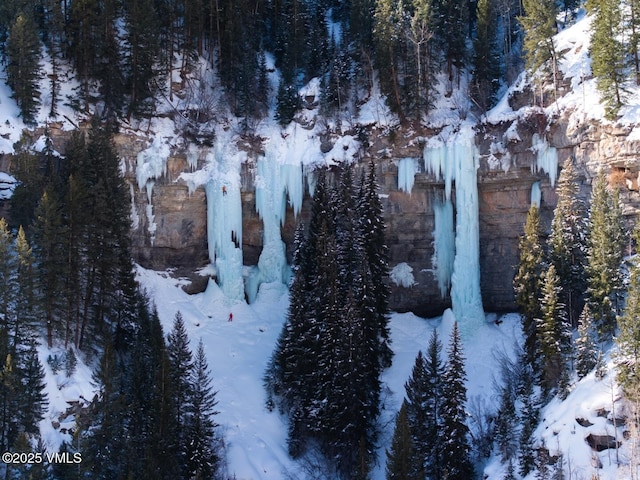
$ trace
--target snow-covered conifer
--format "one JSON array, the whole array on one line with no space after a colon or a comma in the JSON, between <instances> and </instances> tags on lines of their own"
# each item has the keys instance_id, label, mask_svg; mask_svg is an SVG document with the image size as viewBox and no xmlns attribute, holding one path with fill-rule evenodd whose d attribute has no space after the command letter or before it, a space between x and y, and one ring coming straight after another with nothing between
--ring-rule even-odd
<instances>
[{"instance_id":1,"label":"snow-covered conifer","mask_svg":"<svg viewBox=\"0 0 640 480\"><path fill-rule=\"evenodd\" d=\"M562 289L560 298L566 309L569 322L573 327L577 326L578 320L584 301L584 292L586 288L586 276L585 272L587 231L586 222L586 209L579 197L580 190L573 158L568 158L565 163L558 180L557 192L558 198L551 227L551 233L548 240L550 262L554 264Z\"/></svg>"},{"instance_id":2,"label":"snow-covered conifer","mask_svg":"<svg viewBox=\"0 0 640 480\"><path fill-rule=\"evenodd\" d=\"M465 362L460 335L456 322L451 335L448 351L448 358L443 377L442 425L439 430L438 438L442 445L442 470L443 478L454 480L463 480L471 478L473 474L473 465L470 458L469 429L466 423L466 409L467 392L465 384L466 376L464 362Z\"/></svg>"},{"instance_id":3,"label":"snow-covered conifer","mask_svg":"<svg viewBox=\"0 0 640 480\"><path fill-rule=\"evenodd\" d=\"M522 316L522 325L525 339L524 350L525 358L527 363L534 366L538 363L537 355L538 339L535 319L541 316L539 299L542 291L542 274L545 268L544 261L544 254L541 242L542 230L541 232L539 209L532 205L528 213L524 229L524 235L520 238L519 247L519 262L518 269L513 282L516 300Z\"/></svg>"},{"instance_id":4,"label":"snow-covered conifer","mask_svg":"<svg viewBox=\"0 0 640 480\"><path fill-rule=\"evenodd\" d=\"M579 320L578 337L576 340L576 370L578 378L582 378L595 368L597 362L598 350L596 343L596 333L593 327L592 319L588 305L585 304L584 308Z\"/></svg>"}]
</instances>

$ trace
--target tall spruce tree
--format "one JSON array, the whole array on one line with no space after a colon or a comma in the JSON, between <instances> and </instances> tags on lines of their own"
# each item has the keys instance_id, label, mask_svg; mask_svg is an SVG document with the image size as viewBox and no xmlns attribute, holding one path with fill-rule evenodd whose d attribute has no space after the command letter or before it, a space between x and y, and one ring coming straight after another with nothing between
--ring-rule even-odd
<instances>
[{"instance_id":1,"label":"tall spruce tree","mask_svg":"<svg viewBox=\"0 0 640 480\"><path fill-rule=\"evenodd\" d=\"M18 293L18 288L15 277L16 267L16 257L13 243L14 243L13 237L4 218L0 218L0 318L4 329L9 322L15 306L15 298ZM4 353L0 348L0 354Z\"/></svg>"},{"instance_id":2,"label":"tall spruce tree","mask_svg":"<svg viewBox=\"0 0 640 480\"><path fill-rule=\"evenodd\" d=\"M175 417L170 424L175 427L171 441L175 443L173 450L179 458L180 463L186 466L186 462L189 457L187 450L189 439L184 428L188 413L192 385L191 377L194 366L192 354L189 348L189 342L182 315L179 310L175 315L172 329L167 338L167 352L169 364L168 378L170 380Z\"/></svg>"},{"instance_id":3,"label":"tall spruce tree","mask_svg":"<svg viewBox=\"0 0 640 480\"><path fill-rule=\"evenodd\" d=\"M465 411L467 398L465 365L465 360L458 325L454 323L448 350L448 358L443 377L442 425L438 437L442 444L442 468L443 478L454 480L464 480L472 477L474 468L470 458L469 429L466 423L466 415Z\"/></svg>"},{"instance_id":4,"label":"tall spruce tree","mask_svg":"<svg viewBox=\"0 0 640 480\"><path fill-rule=\"evenodd\" d=\"M18 397L18 421L20 426L20 430L30 435L36 435L40 433L39 423L43 418L48 403L47 396L44 390L46 386L44 369L39 360L35 341L30 341L27 347L25 346L19 362L18 372L19 379L17 397Z\"/></svg>"},{"instance_id":5,"label":"tall spruce tree","mask_svg":"<svg viewBox=\"0 0 640 480\"><path fill-rule=\"evenodd\" d=\"M444 370L441 357L442 345L434 329L429 341L426 358L419 352L416 357L411 377L405 385L407 409L407 415L412 434L413 446L416 457L418 472L421 478L442 478L442 445L438 432L442 425L443 380Z\"/></svg>"},{"instance_id":6,"label":"tall spruce tree","mask_svg":"<svg viewBox=\"0 0 640 480\"><path fill-rule=\"evenodd\" d=\"M494 0L479 0L477 4L477 15L476 34L473 42L474 46L472 96L483 112L495 105L497 92L500 86L500 80L502 75L501 66L500 50L498 46L498 26L495 20L496 14L496 6Z\"/></svg>"},{"instance_id":7,"label":"tall spruce tree","mask_svg":"<svg viewBox=\"0 0 640 480\"><path fill-rule=\"evenodd\" d=\"M412 436L407 414L407 405L404 400L396 417L395 426L390 450L386 451L387 458L386 469L386 480L421 480L425 476L417 473L422 467L419 463L419 458L414 455Z\"/></svg>"},{"instance_id":8,"label":"tall spruce tree","mask_svg":"<svg viewBox=\"0 0 640 480\"><path fill-rule=\"evenodd\" d=\"M594 181L592 189L591 202L588 220L589 224L589 230L587 248L587 301L600 337L604 340L610 339L615 330L616 322L616 316L619 310L620 298L623 287L623 280L621 274L621 267L626 241L621 208L617 191L610 192L605 174L601 171Z\"/></svg>"},{"instance_id":9,"label":"tall spruce tree","mask_svg":"<svg viewBox=\"0 0 640 480\"><path fill-rule=\"evenodd\" d=\"M587 232L586 217L586 209L579 196L580 190L573 158L568 158L560 174L556 191L558 198L551 227L551 233L548 240L550 262L555 266L562 289L560 300L565 306L569 322L575 328L578 323L578 317L582 310L584 302L583 298L586 287L586 276L585 272Z\"/></svg>"},{"instance_id":10,"label":"tall spruce tree","mask_svg":"<svg viewBox=\"0 0 640 480\"><path fill-rule=\"evenodd\" d=\"M618 352L616 356L617 370L617 378L626 396L635 404L640 400L640 329L639 325L640 313L640 262L637 251L640 247L640 223L636 223L633 235L636 245L636 254L631 265L627 299L624 311L619 320L619 330L615 340L618 347Z\"/></svg>"},{"instance_id":11,"label":"tall spruce tree","mask_svg":"<svg viewBox=\"0 0 640 480\"><path fill-rule=\"evenodd\" d=\"M13 353L17 353L19 346L27 345L29 340L35 337L40 324L41 312L39 299L39 281L36 271L36 260L23 228L20 226L16 239L17 267L16 278L18 285L19 293L16 298L15 309L15 314L10 324L11 345Z\"/></svg>"},{"instance_id":12,"label":"tall spruce tree","mask_svg":"<svg viewBox=\"0 0 640 480\"><path fill-rule=\"evenodd\" d=\"M548 61L552 61L552 71L555 76L557 69L557 55L553 40L553 37L557 31L556 26L556 18L557 14L554 0L523 0L524 14L519 20L524 30L524 46L527 69L534 73Z\"/></svg>"},{"instance_id":13,"label":"tall spruce tree","mask_svg":"<svg viewBox=\"0 0 640 480\"><path fill-rule=\"evenodd\" d=\"M58 329L60 303L61 299L59 293L64 276L64 258L62 244L64 233L62 222L61 210L56 193L50 185L43 195L35 212L36 218L33 228L35 253L38 259L37 268L42 289L41 296L47 336L47 343L50 349L53 345L54 330Z\"/></svg>"},{"instance_id":14,"label":"tall spruce tree","mask_svg":"<svg viewBox=\"0 0 640 480\"><path fill-rule=\"evenodd\" d=\"M190 440L187 445L186 468L187 478L195 480L205 480L217 477L218 469L222 460L216 441L217 437L214 416L218 413L215 408L217 404L216 393L213 389L211 376L202 341L200 339L196 352L192 370L189 378L190 384L190 389L188 407L188 416L185 423L185 437Z\"/></svg>"},{"instance_id":15,"label":"tall spruce tree","mask_svg":"<svg viewBox=\"0 0 640 480\"><path fill-rule=\"evenodd\" d=\"M579 320L578 337L576 340L576 371L579 379L581 379L594 369L597 363L598 355L598 351L596 343L597 335L593 325L591 313L587 304L585 304L584 308Z\"/></svg>"},{"instance_id":16,"label":"tall spruce tree","mask_svg":"<svg viewBox=\"0 0 640 480\"><path fill-rule=\"evenodd\" d=\"M619 1L614 0L588 0L587 9L593 16L591 44L589 53L592 59L592 71L597 81L597 87L601 94L607 118L611 119L615 118L624 101L624 95L623 84L625 76L624 71L624 49L620 39L623 27Z\"/></svg>"},{"instance_id":17,"label":"tall spruce tree","mask_svg":"<svg viewBox=\"0 0 640 480\"><path fill-rule=\"evenodd\" d=\"M537 335L539 343L539 353L541 365L540 376L540 384L545 394L549 393L560 386L560 382L567 369L566 359L571 340L570 332L564 308L559 299L561 289L554 265L550 265L544 275L542 292L539 300L541 305L541 316L537 320Z\"/></svg>"},{"instance_id":18,"label":"tall spruce tree","mask_svg":"<svg viewBox=\"0 0 640 480\"><path fill-rule=\"evenodd\" d=\"M519 246L519 265L514 281L514 287L516 302L520 310L525 341L524 352L526 362L533 366L537 364L537 351L538 339L535 319L541 316L539 299L542 291L542 273L545 269L544 262L544 254L541 242L542 230L541 232L539 211L536 206L531 206L528 213L523 235L520 239Z\"/></svg>"},{"instance_id":19,"label":"tall spruce tree","mask_svg":"<svg viewBox=\"0 0 640 480\"><path fill-rule=\"evenodd\" d=\"M530 367L527 367L525 377L522 383L522 407L520 411L520 420L522 427L519 437L520 470L519 472L523 477L528 475L535 468L535 440L533 434L538 425L539 415L539 405L538 398L534 390L534 374Z\"/></svg>"},{"instance_id":20,"label":"tall spruce tree","mask_svg":"<svg viewBox=\"0 0 640 480\"><path fill-rule=\"evenodd\" d=\"M6 68L7 78L7 83L13 91L13 97L20 108L21 114L26 124L34 123L40 95L38 85L40 66L40 45L35 24L31 16L24 11L15 20L9 32L9 37L7 41L7 57L8 63Z\"/></svg>"},{"instance_id":21,"label":"tall spruce tree","mask_svg":"<svg viewBox=\"0 0 640 480\"><path fill-rule=\"evenodd\" d=\"M366 260L372 281L372 297L375 302L375 312L377 319L378 343L376 349L380 365L385 368L391 365L393 354L390 346L391 342L389 326L389 301L390 291L388 283L389 269L389 253L386 241L385 225L383 215L383 207L380 200L379 191L375 164L372 160L369 164L366 180L361 182L356 206L360 223L359 228L365 252Z\"/></svg>"}]
</instances>

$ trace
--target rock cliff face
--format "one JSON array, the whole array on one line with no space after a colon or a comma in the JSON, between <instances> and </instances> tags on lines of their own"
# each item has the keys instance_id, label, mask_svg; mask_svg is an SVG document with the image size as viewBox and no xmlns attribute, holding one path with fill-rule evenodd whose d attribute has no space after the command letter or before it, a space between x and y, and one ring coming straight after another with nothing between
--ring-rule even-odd
<instances>
[{"instance_id":1,"label":"rock cliff face","mask_svg":"<svg viewBox=\"0 0 640 480\"><path fill-rule=\"evenodd\" d=\"M527 116L497 124L479 124L476 129L476 142L480 155L480 167L478 172L481 284L485 311L514 310L512 281L518 258L518 243L531 201L532 184L539 182L541 193L541 212L544 226L549 226L557 199L548 174L536 169L536 154L532 146L536 138L545 138L557 151L560 166L569 156L575 158L583 185L582 194L588 199L591 180L599 168L604 168L612 183L620 187L627 215L634 215L639 206L640 137L633 139L633 127L616 128L595 124L581 124L568 115L549 118L540 110L533 109ZM445 186L423 170L421 140L439 132L422 132L382 134L372 128L366 132L369 145L360 152L362 166L373 156L377 165L391 257L390 267L405 262L413 268L415 283L412 287L392 286L391 308L401 311L411 311L424 316L440 314L450 303L450 299L441 297L433 269L434 198ZM135 179L135 157L144 146L134 137L122 136L117 139L119 151L127 160L127 179L131 186L134 224L134 256L144 266L157 269L179 268L181 273L194 272L208 263L206 228L206 199L202 187L190 193L186 184L178 178L181 172L190 170L184 151L173 152L167 164L166 174L156 181L151 191L138 189ZM262 222L255 211L254 168L258 153L250 153L242 169L243 253L245 265L256 264L262 247ZM398 190L398 160L408 157L418 158L419 169L411 194ZM296 221L292 211L288 211L282 235L290 253ZM300 216L303 220L308 217L310 201L307 195Z\"/></svg>"},{"instance_id":2,"label":"rock cliff face","mask_svg":"<svg viewBox=\"0 0 640 480\"><path fill-rule=\"evenodd\" d=\"M574 157L582 185L581 195L588 199L591 180L601 167L609 176L610 184L619 187L630 224L640 209L640 128L633 125L620 126L581 121L569 111L551 115L540 108L526 107L534 102L526 89L509 100L514 111L526 112L497 123L477 123L475 140L480 156L478 178L481 286L485 311L506 311L515 309L512 282L518 258L518 243L531 201L531 190L534 183L539 182L543 225L548 229L557 199L548 174L536 167L535 143L541 138L557 149L560 168L566 159ZM387 229L387 239L390 252L390 268L405 261L413 270L414 285L409 287L392 284L391 308L400 311L411 311L424 316L438 315L450 304L450 297L442 298L433 268L435 219L433 202L442 195L445 185L426 172L422 158L425 140L438 134L438 130L401 129L384 132L370 126L356 133L363 146L357 153L362 169L372 157L376 164ZM146 267L156 269L176 269L176 274L190 276L193 281L191 291L198 291L206 286L206 279L194 273L208 264L206 196L203 187L192 191L180 177L182 173L201 169L205 164L204 155L195 163L184 148L174 148L169 157L163 174L145 188L139 188L136 174L138 153L147 148L151 141L140 134L122 133L115 137L116 147L123 161L132 199L133 253L137 262ZM247 158L241 170L242 191L243 257L246 265L256 265L262 249L263 224L255 209L255 166L257 158L264 153L260 139L241 139ZM311 201L307 193L298 219L288 209L282 233L290 259L296 221L308 219ZM408 193L398 189L398 166L402 158L415 158L418 169L412 191ZM49 125L56 149L62 152L68 134L55 125ZM329 151L337 138L328 134L322 138L320 149ZM0 157L1 170L11 172L11 156ZM6 202L0 202L0 209L6 213Z\"/></svg>"}]
</instances>

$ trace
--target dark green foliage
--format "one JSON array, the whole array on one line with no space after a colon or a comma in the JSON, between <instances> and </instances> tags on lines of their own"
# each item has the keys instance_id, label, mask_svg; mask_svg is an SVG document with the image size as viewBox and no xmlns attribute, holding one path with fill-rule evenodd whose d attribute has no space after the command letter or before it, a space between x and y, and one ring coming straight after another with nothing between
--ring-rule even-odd
<instances>
[{"instance_id":1,"label":"dark green foliage","mask_svg":"<svg viewBox=\"0 0 640 480\"><path fill-rule=\"evenodd\" d=\"M586 7L594 17L592 25L592 34L590 48L590 55L592 59L592 71L597 80L597 85L602 97L602 103L604 103L606 116L610 119L614 119L623 104L624 96L623 86L624 76L624 49L619 37L622 32L622 19L619 2L612 0L589 0Z\"/></svg>"},{"instance_id":2,"label":"dark green foliage","mask_svg":"<svg viewBox=\"0 0 640 480\"><path fill-rule=\"evenodd\" d=\"M557 61L553 38L556 32L556 3L552 0L523 0L524 15L518 18L524 29L524 45L526 64L527 69L534 73L547 62L551 60L553 64L553 73L555 74L557 67Z\"/></svg>"},{"instance_id":3,"label":"dark green foliage","mask_svg":"<svg viewBox=\"0 0 640 480\"><path fill-rule=\"evenodd\" d=\"M297 89L293 84L281 80L278 89L276 111L275 118L281 126L285 127L293 120L295 113L300 109L301 101Z\"/></svg>"},{"instance_id":4,"label":"dark green foliage","mask_svg":"<svg viewBox=\"0 0 640 480\"><path fill-rule=\"evenodd\" d=\"M519 243L519 265L514 281L514 288L516 301L522 316L522 323L525 340L524 351L526 362L532 366L537 363L538 337L535 319L540 318L541 314L539 299L542 292L542 273L545 268L543 261L544 255L541 242L541 232L539 212L537 206L532 206L528 213L524 231Z\"/></svg>"},{"instance_id":5,"label":"dark green foliage","mask_svg":"<svg viewBox=\"0 0 640 480\"><path fill-rule=\"evenodd\" d=\"M544 274L542 292L540 297L541 315L537 320L537 336L539 344L538 353L541 367L539 380L544 393L547 394L560 386L560 382L567 369L566 357L570 354L571 340L571 333L566 317L564 308L559 299L560 293L559 280L555 270L555 266L551 265Z\"/></svg>"},{"instance_id":6,"label":"dark green foliage","mask_svg":"<svg viewBox=\"0 0 640 480\"><path fill-rule=\"evenodd\" d=\"M601 339L605 340L610 339L614 332L616 324L616 316L619 311L623 286L621 267L626 241L625 228L623 224L622 213L618 191L610 191L604 173L600 172L598 176L593 183L589 216L589 230L587 246L587 301L597 329Z\"/></svg>"},{"instance_id":7,"label":"dark green foliage","mask_svg":"<svg viewBox=\"0 0 640 480\"><path fill-rule=\"evenodd\" d=\"M44 193L35 212L36 217L33 229L34 237L34 243L38 260L37 268L41 285L41 296L47 335L47 343L49 347L53 346L54 329L59 329L58 320L60 316L59 312L61 299L58 294L60 289L65 267L63 246L64 232L60 205L55 192L51 186Z\"/></svg>"},{"instance_id":8,"label":"dark green foliage","mask_svg":"<svg viewBox=\"0 0 640 480\"><path fill-rule=\"evenodd\" d=\"M498 44L498 26L495 20L496 14L496 6L493 0L479 0L477 6L477 14L476 35L473 42L474 48L473 67L474 73L471 93L475 101L484 112L495 104L502 74L501 69L501 54Z\"/></svg>"},{"instance_id":9,"label":"dark green foliage","mask_svg":"<svg viewBox=\"0 0 640 480\"><path fill-rule=\"evenodd\" d=\"M439 435L439 431L442 425L443 380L444 368L440 357L442 348L435 329L430 338L426 359L420 351L416 358L411 377L405 385L408 421L412 432L413 445L417 461L416 467L418 472L423 478L426 474L431 478L440 478L442 474L442 445Z\"/></svg>"},{"instance_id":10,"label":"dark green foliage","mask_svg":"<svg viewBox=\"0 0 640 480\"><path fill-rule=\"evenodd\" d=\"M442 443L442 468L443 478L462 480L471 478L473 474L473 465L470 458L469 429L466 423L466 414L465 410L467 397L467 393L465 384L466 378L462 345L457 324L455 322L451 337L448 352L448 360L442 378L443 383L442 390L443 394L442 411L442 424L439 434L439 438Z\"/></svg>"},{"instance_id":11,"label":"dark green foliage","mask_svg":"<svg viewBox=\"0 0 640 480\"><path fill-rule=\"evenodd\" d=\"M18 287L15 276L16 266L16 258L13 243L13 237L4 218L0 218L0 321L6 326L13 312L15 298L18 293Z\"/></svg>"},{"instance_id":12,"label":"dark green foliage","mask_svg":"<svg viewBox=\"0 0 640 480\"><path fill-rule=\"evenodd\" d=\"M598 351L596 343L597 333L593 327L592 318L588 305L585 305L579 320L578 337L576 340L576 370L578 378L582 378L594 369L597 363Z\"/></svg>"},{"instance_id":13,"label":"dark green foliage","mask_svg":"<svg viewBox=\"0 0 640 480\"><path fill-rule=\"evenodd\" d=\"M417 480L425 477L422 475L418 475L416 469L416 460L419 460L414 454L411 431L407 415L407 408L406 403L404 401L396 418L395 428L390 449L386 451L387 458L386 467L386 480Z\"/></svg>"},{"instance_id":14,"label":"dark green foliage","mask_svg":"<svg viewBox=\"0 0 640 480\"><path fill-rule=\"evenodd\" d=\"M519 473L523 476L527 475L534 469L536 459L535 446L533 434L538 425L539 413L539 405L537 397L534 392L533 379L533 372L529 371L527 378L524 379L523 383L522 400L523 404L520 413L520 420L522 427L520 434L520 469Z\"/></svg>"},{"instance_id":15,"label":"dark green foliage","mask_svg":"<svg viewBox=\"0 0 640 480\"><path fill-rule=\"evenodd\" d=\"M464 0L444 0L438 4L437 11L438 19L435 25L436 30L446 63L446 67L450 83L454 81L454 74L459 75L462 68L467 60L467 54L466 41L471 30L469 6L472 3ZM452 85L448 88L452 89Z\"/></svg>"},{"instance_id":16,"label":"dark green foliage","mask_svg":"<svg viewBox=\"0 0 640 480\"><path fill-rule=\"evenodd\" d=\"M615 340L619 350L616 356L616 360L618 373L617 378L626 396L633 402L637 402L640 398L640 373L638 369L640 358L640 264L637 251L630 270L630 280L628 288L628 294L624 311L618 322L619 329ZM633 235L636 245L637 250L640 244L640 228L637 223Z\"/></svg>"},{"instance_id":17,"label":"dark green foliage","mask_svg":"<svg viewBox=\"0 0 640 480\"><path fill-rule=\"evenodd\" d=\"M187 450L189 438L180 426L184 424L187 416L188 400L191 394L191 381L190 376L194 367L192 355L189 346L189 342L181 312L177 311L174 320L173 327L167 338L168 374L171 387L171 398L175 411L175 418L171 420L171 425L176 427L175 431L171 432L171 441L175 444L173 449L179 457L183 464L188 457Z\"/></svg>"},{"instance_id":18,"label":"dark green foliage","mask_svg":"<svg viewBox=\"0 0 640 480\"><path fill-rule=\"evenodd\" d=\"M374 277L371 266L380 261L380 255L371 263L367 256L368 248L378 252L377 247L368 244L361 226L360 199L356 198L351 172L346 169L336 190L329 189L325 175L321 172L316 186L310 222L306 238L302 239L302 231L298 229L289 312L265 377L270 402L274 402L289 415L289 453L295 457L304 454L309 440L315 440L321 451L340 475L365 477L372 459L376 436L376 420L379 414L380 374L388 346L386 340L386 311L382 315L375 294L379 277ZM380 219L371 219L371 225L377 225Z\"/></svg>"},{"instance_id":19,"label":"dark green foliage","mask_svg":"<svg viewBox=\"0 0 640 480\"><path fill-rule=\"evenodd\" d=\"M357 204L358 216L360 224L359 229L372 282L371 286L373 290L371 296L375 303L375 311L377 326L377 336L379 344L375 348L379 356L380 365L385 369L391 365L393 353L390 347L389 314L388 300L390 295L390 291L388 283L389 269L389 253L385 238L385 224L383 218L383 209L378 192L379 191L375 163L371 160L366 178L361 180Z\"/></svg>"},{"instance_id":20,"label":"dark green foliage","mask_svg":"<svg viewBox=\"0 0 640 480\"><path fill-rule=\"evenodd\" d=\"M158 54L158 20L151 0L132 0L125 3L127 10L126 15L128 31L127 44L129 48L125 55L127 71L127 84L129 88L130 100L129 112L138 115L152 114L154 102L150 98L154 91L155 66Z\"/></svg>"},{"instance_id":21,"label":"dark green foliage","mask_svg":"<svg viewBox=\"0 0 640 480\"><path fill-rule=\"evenodd\" d=\"M21 115L27 124L35 123L35 116L39 101L40 94L37 83L40 77L39 71L40 49L40 43L38 39L36 27L30 15L22 12L15 20L9 32L9 37L7 43L7 54L8 64L6 68L7 76L7 84L13 89L13 96L21 110Z\"/></svg>"},{"instance_id":22,"label":"dark green foliage","mask_svg":"<svg viewBox=\"0 0 640 480\"><path fill-rule=\"evenodd\" d=\"M515 396L510 385L504 385L500 391L500 402L495 423L495 439L502 462L512 461L517 452L517 439L513 433L517 424L517 413L515 405Z\"/></svg>"},{"instance_id":23,"label":"dark green foliage","mask_svg":"<svg viewBox=\"0 0 640 480\"><path fill-rule=\"evenodd\" d=\"M44 369L39 360L35 342L31 341L27 349L19 356L20 362L18 369L19 375L18 416L18 420L21 430L26 433L31 435L35 435L39 434L39 427L38 423L42 420L47 404L47 397L44 392L45 384L45 374Z\"/></svg>"},{"instance_id":24,"label":"dark green foliage","mask_svg":"<svg viewBox=\"0 0 640 480\"><path fill-rule=\"evenodd\" d=\"M584 293L586 289L586 276L585 272L587 235L586 216L586 209L579 197L580 189L573 159L569 158L566 162L560 174L557 189L558 200L554 213L551 229L551 233L548 239L550 261L555 267L558 275L561 288L560 299L565 306L568 320L573 327L577 326L579 316L584 303Z\"/></svg>"},{"instance_id":25,"label":"dark green foliage","mask_svg":"<svg viewBox=\"0 0 640 480\"><path fill-rule=\"evenodd\" d=\"M222 459L219 450L219 444L215 430L217 426L213 418L218 412L214 409L217 405L216 393L213 389L211 376L206 358L202 341L199 341L190 378L190 392L187 410L188 416L185 422L185 436L189 441L187 445L185 464L187 478L197 480L206 480L215 478Z\"/></svg>"}]
</instances>

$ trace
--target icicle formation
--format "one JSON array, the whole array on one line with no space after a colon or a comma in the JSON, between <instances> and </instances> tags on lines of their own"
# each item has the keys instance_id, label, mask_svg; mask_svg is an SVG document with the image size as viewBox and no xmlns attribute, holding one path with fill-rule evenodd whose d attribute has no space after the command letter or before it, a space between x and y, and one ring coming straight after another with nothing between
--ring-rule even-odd
<instances>
[{"instance_id":1,"label":"icicle formation","mask_svg":"<svg viewBox=\"0 0 640 480\"><path fill-rule=\"evenodd\" d=\"M484 320L480 286L479 245L479 222L477 176L477 169L479 165L478 153L474 143L474 133L471 126L465 126L458 132L454 133L444 140L440 138L428 142L424 150L425 169L440 179L443 175L445 184L445 200L449 203L451 196L451 187L455 179L456 187L456 213L455 254L451 279L451 295L454 314L465 336L471 335ZM445 255L442 249L452 247L443 245L438 255Z\"/></svg>"},{"instance_id":2,"label":"icicle formation","mask_svg":"<svg viewBox=\"0 0 640 480\"><path fill-rule=\"evenodd\" d=\"M414 185L415 175L417 171L417 161L413 158L404 158L400 160L398 166L398 189L410 194Z\"/></svg>"},{"instance_id":3,"label":"icicle formation","mask_svg":"<svg viewBox=\"0 0 640 480\"><path fill-rule=\"evenodd\" d=\"M451 285L451 279L453 268L455 249L455 239L453 223L453 206L450 199L444 200L436 199L434 203L435 227L433 232L434 244L434 255L432 259L432 267L435 271L435 275L437 279L441 297L445 298Z\"/></svg>"},{"instance_id":4,"label":"icicle formation","mask_svg":"<svg viewBox=\"0 0 640 480\"><path fill-rule=\"evenodd\" d=\"M532 173L538 172L541 170L548 174L551 186L555 186L558 172L558 156L557 149L549 145L546 139L542 138L535 133L532 137L532 149L537 153L536 164L531 166Z\"/></svg>"},{"instance_id":5,"label":"icicle formation","mask_svg":"<svg viewBox=\"0 0 640 480\"><path fill-rule=\"evenodd\" d=\"M213 153L209 153L208 163L211 167L209 180L205 187L207 202L207 226L209 253L210 260L216 267L219 285L227 298L233 301L240 301L244 299L243 267L242 250L242 209L240 191L240 183L239 162L227 160L220 145L216 144Z\"/></svg>"},{"instance_id":6,"label":"icicle formation","mask_svg":"<svg viewBox=\"0 0 640 480\"><path fill-rule=\"evenodd\" d=\"M155 242L156 225L154 221L156 216L153 213L152 196L155 183L155 179L160 178L166 174L166 166L170 151L169 145L163 141L161 137L155 137L153 143L146 149L138 153L136 164L136 177L139 190L145 188L147 193L147 200L146 213L151 245Z\"/></svg>"},{"instance_id":7,"label":"icicle formation","mask_svg":"<svg viewBox=\"0 0 640 480\"><path fill-rule=\"evenodd\" d=\"M304 185L301 164L281 164L272 152L267 151L266 156L258 160L257 164L256 187L256 209L263 221L264 228L263 235L263 249L258 262L258 278L252 281L252 287L248 294L250 301L254 298L260 283L279 281L286 284L289 274L289 270L286 260L285 245L281 238L281 228L285 220L287 201L287 196L296 216L300 212L304 193Z\"/></svg>"},{"instance_id":8,"label":"icicle formation","mask_svg":"<svg viewBox=\"0 0 640 480\"><path fill-rule=\"evenodd\" d=\"M534 182L531 188L531 206L535 206L539 208L541 203L541 198L540 181L536 181L538 182Z\"/></svg>"}]
</instances>

